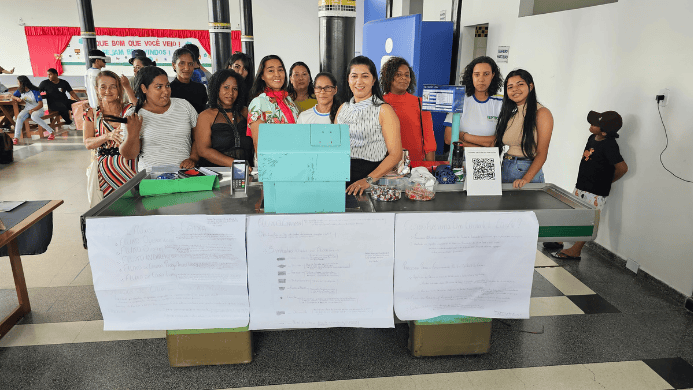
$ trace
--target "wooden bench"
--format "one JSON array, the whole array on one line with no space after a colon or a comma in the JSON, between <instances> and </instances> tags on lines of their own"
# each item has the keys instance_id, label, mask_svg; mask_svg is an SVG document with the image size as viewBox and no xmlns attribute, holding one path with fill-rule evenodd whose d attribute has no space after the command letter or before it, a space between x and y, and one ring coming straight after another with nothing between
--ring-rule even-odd
<instances>
[{"instance_id":1,"label":"wooden bench","mask_svg":"<svg viewBox=\"0 0 693 390\"><path fill-rule=\"evenodd\" d=\"M54 131L55 136L68 130L62 130L62 127L65 123L58 111L50 111L46 110L49 102L44 98L44 109L49 113L42 116L42 118ZM37 135L42 138L44 138L44 129L39 126L29 118L23 122L22 137L27 138L31 138L32 135ZM12 87L8 88L8 92L13 93L18 89L17 85Z\"/></svg>"}]
</instances>

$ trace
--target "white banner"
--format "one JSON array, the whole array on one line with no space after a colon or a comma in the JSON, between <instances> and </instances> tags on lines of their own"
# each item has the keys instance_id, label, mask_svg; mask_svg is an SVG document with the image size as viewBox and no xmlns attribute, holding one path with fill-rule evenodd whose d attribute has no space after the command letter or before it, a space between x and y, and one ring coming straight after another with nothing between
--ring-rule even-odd
<instances>
[{"instance_id":1,"label":"white banner","mask_svg":"<svg viewBox=\"0 0 693 390\"><path fill-rule=\"evenodd\" d=\"M104 330L164 330L244 327L249 323L245 242L245 215L204 215L162 216L152 216L87 219L88 250L95 290L104 319Z\"/></svg>"},{"instance_id":2,"label":"white banner","mask_svg":"<svg viewBox=\"0 0 693 390\"><path fill-rule=\"evenodd\" d=\"M249 216L247 232L248 270L248 281L251 309L250 330L265 329L347 327L394 328L393 309L394 214L354 213L337 214Z\"/></svg>"},{"instance_id":3,"label":"white banner","mask_svg":"<svg viewBox=\"0 0 693 390\"><path fill-rule=\"evenodd\" d=\"M170 65L172 61L173 51L188 43L196 44L200 51L200 62L205 66L211 66L211 55L207 53L198 40L194 38L169 38L143 37L97 36L97 48L103 51L106 55L111 57L111 63L108 65L129 65L129 59L132 58L131 54L134 49L139 49L144 50L147 56L159 65ZM84 65L82 36L73 36L68 46L62 54L62 61L64 65Z\"/></svg>"},{"instance_id":4,"label":"white banner","mask_svg":"<svg viewBox=\"0 0 693 390\"><path fill-rule=\"evenodd\" d=\"M493 318L529 318L529 308L539 224L533 212L498 213L494 212L460 212L456 213L402 213L396 215L395 228L396 255L394 280L395 312L400 320L420 320L445 315L460 315Z\"/></svg>"}]
</instances>

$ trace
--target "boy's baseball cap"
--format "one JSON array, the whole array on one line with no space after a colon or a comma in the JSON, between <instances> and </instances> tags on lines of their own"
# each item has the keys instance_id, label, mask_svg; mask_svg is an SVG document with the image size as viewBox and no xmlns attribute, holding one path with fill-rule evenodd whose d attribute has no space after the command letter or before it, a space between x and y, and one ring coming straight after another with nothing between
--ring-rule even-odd
<instances>
[{"instance_id":1,"label":"boy's baseball cap","mask_svg":"<svg viewBox=\"0 0 693 390\"><path fill-rule=\"evenodd\" d=\"M134 49L131 54L132 54L132 56L130 60L129 58L129 63L132 65L134 61L137 57L146 57L146 53L144 50L138 49Z\"/></svg>"},{"instance_id":2,"label":"boy's baseball cap","mask_svg":"<svg viewBox=\"0 0 693 390\"><path fill-rule=\"evenodd\" d=\"M600 113L594 111L590 111L587 117L587 120L591 125L600 127L600 129L604 132L613 134L617 137L616 133L621 129L623 123L622 118L617 112L613 111L608 111Z\"/></svg>"},{"instance_id":3,"label":"boy's baseball cap","mask_svg":"<svg viewBox=\"0 0 693 390\"><path fill-rule=\"evenodd\" d=\"M110 57L105 55L106 54L102 51L97 49L94 49L89 51L89 59L100 59L107 63L111 63L111 59Z\"/></svg>"}]
</instances>

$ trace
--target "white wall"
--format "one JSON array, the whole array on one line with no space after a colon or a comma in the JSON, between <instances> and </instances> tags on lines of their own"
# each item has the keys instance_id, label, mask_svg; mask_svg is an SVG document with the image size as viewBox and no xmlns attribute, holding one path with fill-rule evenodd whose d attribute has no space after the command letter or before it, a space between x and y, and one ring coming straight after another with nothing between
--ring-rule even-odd
<instances>
[{"instance_id":1,"label":"white wall","mask_svg":"<svg viewBox=\"0 0 693 390\"><path fill-rule=\"evenodd\" d=\"M256 62L268 54L278 54L288 67L296 61L305 61L315 75L319 70L319 37L317 9L318 0L295 0L289 1L267 0L253 0L253 7ZM97 27L105 27L208 30L208 13L206 1L198 1L194 7L189 0L147 0L146 4L141 0L120 0L116 3L109 0L92 0L94 22ZM68 26L79 27L79 17L76 0L25 0L13 2L3 1L0 20L3 30L0 36L0 65L6 68L16 67L15 74L32 74L24 27L18 24L20 16L28 26ZM230 0L231 27L237 29L240 23L239 0ZM110 66L111 70L132 76L132 67L120 66ZM65 69L67 74L83 74L85 68L70 66ZM163 66L172 75L171 66Z\"/></svg>"},{"instance_id":2,"label":"white wall","mask_svg":"<svg viewBox=\"0 0 693 390\"><path fill-rule=\"evenodd\" d=\"M440 12L445 9L446 13L446 21L451 21L451 12L452 0L423 0L423 13L422 17L424 21L440 21Z\"/></svg>"},{"instance_id":3,"label":"white wall","mask_svg":"<svg viewBox=\"0 0 693 390\"><path fill-rule=\"evenodd\" d=\"M549 14L518 18L519 0L464 0L462 12L462 26L489 23L488 54L494 57L498 46L510 45L509 64L500 64L503 75L518 67L526 68L533 75L540 101L552 111L555 123L548 161L544 167L547 180L569 190L573 189L584 144L589 135L586 115L591 110L617 110L625 120L619 141L622 154L630 169L623 179L614 184L604 212L597 242L623 257L637 261L644 270L686 295L691 295L693 288L693 184L681 182L665 171L659 163L659 155L666 144L654 97L662 87L671 89L671 102L661 110L669 135L669 147L664 156L664 163L680 176L693 180L690 150L693 143L689 110L693 105L693 76L690 65L693 61L693 26L689 21L692 11L689 0L671 0L656 2L621 0L617 3Z\"/></svg>"}]
</instances>

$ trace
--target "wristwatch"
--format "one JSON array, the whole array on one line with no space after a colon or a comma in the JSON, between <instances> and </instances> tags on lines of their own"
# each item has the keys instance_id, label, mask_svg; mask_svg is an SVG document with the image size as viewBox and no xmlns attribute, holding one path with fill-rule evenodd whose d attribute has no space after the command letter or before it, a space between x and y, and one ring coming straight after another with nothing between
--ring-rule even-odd
<instances>
[{"instance_id":1,"label":"wristwatch","mask_svg":"<svg viewBox=\"0 0 693 390\"><path fill-rule=\"evenodd\" d=\"M369 185L373 185L374 179L372 177L368 176L364 179L366 179L366 181Z\"/></svg>"}]
</instances>

